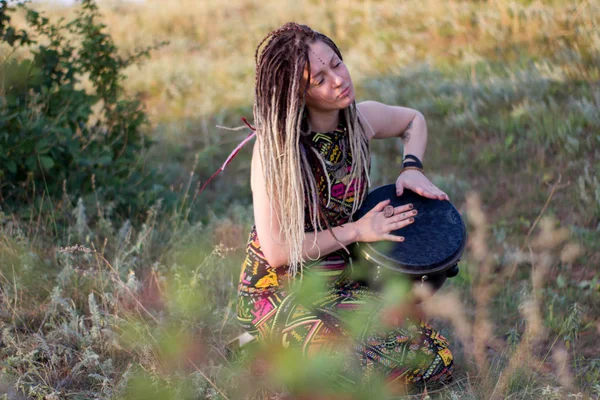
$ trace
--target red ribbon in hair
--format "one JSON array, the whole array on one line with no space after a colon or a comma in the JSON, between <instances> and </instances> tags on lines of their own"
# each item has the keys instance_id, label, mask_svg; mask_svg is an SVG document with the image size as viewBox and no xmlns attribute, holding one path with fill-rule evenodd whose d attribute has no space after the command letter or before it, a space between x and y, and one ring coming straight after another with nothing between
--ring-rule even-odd
<instances>
[{"instance_id":1,"label":"red ribbon in hair","mask_svg":"<svg viewBox=\"0 0 600 400\"><path fill-rule=\"evenodd\" d=\"M225 168L237 154L245 144L249 142L256 134L256 129L249 123L245 117L242 117L241 120L251 129L251 133L232 151L223 164L202 186L199 190L198 194L202 193L202 192L211 180L222 171L225 169Z\"/></svg>"}]
</instances>

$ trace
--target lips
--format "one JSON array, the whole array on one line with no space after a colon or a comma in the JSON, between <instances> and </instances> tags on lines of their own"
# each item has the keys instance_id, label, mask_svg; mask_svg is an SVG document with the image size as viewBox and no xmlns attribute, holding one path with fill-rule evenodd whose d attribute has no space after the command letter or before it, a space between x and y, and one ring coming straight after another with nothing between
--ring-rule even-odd
<instances>
[{"instance_id":1,"label":"lips","mask_svg":"<svg viewBox=\"0 0 600 400\"><path fill-rule=\"evenodd\" d=\"M349 92L350 86L347 87L343 90L345 91L342 91L338 97L339 98L346 96Z\"/></svg>"}]
</instances>

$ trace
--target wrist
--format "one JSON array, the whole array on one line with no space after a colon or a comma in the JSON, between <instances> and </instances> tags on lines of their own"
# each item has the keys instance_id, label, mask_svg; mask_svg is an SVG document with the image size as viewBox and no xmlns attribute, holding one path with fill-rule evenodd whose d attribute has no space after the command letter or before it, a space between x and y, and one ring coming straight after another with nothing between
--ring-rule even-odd
<instances>
[{"instance_id":1,"label":"wrist","mask_svg":"<svg viewBox=\"0 0 600 400\"><path fill-rule=\"evenodd\" d=\"M414 155L410 154L408 154L404 156L402 166L403 169L409 167L415 167L423 171L424 168L422 162L419 158Z\"/></svg>"},{"instance_id":2,"label":"wrist","mask_svg":"<svg viewBox=\"0 0 600 400\"><path fill-rule=\"evenodd\" d=\"M360 241L360 232L357 225L356 221L354 221L341 225L349 229L349 242L348 244Z\"/></svg>"}]
</instances>

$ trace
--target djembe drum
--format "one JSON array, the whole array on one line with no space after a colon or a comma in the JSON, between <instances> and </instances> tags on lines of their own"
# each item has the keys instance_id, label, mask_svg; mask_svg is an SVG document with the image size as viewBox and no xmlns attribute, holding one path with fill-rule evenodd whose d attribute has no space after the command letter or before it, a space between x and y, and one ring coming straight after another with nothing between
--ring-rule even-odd
<instances>
[{"instance_id":1,"label":"djembe drum","mask_svg":"<svg viewBox=\"0 0 600 400\"><path fill-rule=\"evenodd\" d=\"M458 265L466 243L466 227L460 214L449 201L435 200L423 197L409 190L405 190L402 196L397 196L395 184L390 184L375 189L368 194L363 204L353 217L355 221L362 217L381 201L390 199L390 205L394 207L411 203L418 212L413 223L405 227L389 233L405 237L403 242L382 241L376 242L358 242L353 244L350 249L353 262L363 274L363 282L376 289L381 287L389 278L401 275L409 279L429 284L435 290L439 289L448 277L455 277L459 271Z\"/></svg>"}]
</instances>

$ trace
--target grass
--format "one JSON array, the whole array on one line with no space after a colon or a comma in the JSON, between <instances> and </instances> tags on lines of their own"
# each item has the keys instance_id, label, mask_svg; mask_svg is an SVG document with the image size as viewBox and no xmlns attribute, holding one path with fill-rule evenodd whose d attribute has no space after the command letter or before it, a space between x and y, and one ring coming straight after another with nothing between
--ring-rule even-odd
<instances>
[{"instance_id":1,"label":"grass","mask_svg":"<svg viewBox=\"0 0 600 400\"><path fill-rule=\"evenodd\" d=\"M600 6L593 1L396 2L388 1L299 1L256 4L247 0L182 2L102 3L107 27L123 51L169 39L170 44L155 52L149 61L130 70L126 88L144 99L154 125L148 133L159 142L150 156L167 174L182 200L174 213L156 206L139 229L94 217L109 205L97 204L98 210L86 210L74 199L58 204L53 213L22 221L13 215L0 214L0 366L8 397L63 398L275 398L280 395L267 375L261 377L249 357L233 361L224 355L225 342L240 332L235 320L235 287L253 214L248 182L250 153L245 148L201 196L192 195L199 181L207 179L246 133L219 130L216 125L238 126L240 116L251 116L254 48L265 33L289 20L304 22L331 36L342 49L360 98L413 107L422 112L428 121L429 141L425 162L429 177L445 191L469 221L470 243L458 277L448 282L427 310L438 328L450 337L457 360L457 383L443 391L413 394L413 398L468 399L491 398L597 398L600 394L600 360L595 340L600 329L600 251L600 197L598 149L600 142ZM401 148L382 141L373 144L373 185L394 181ZM52 220L66 214L72 222L64 237L53 237ZM71 8L50 10L53 16L69 15ZM277 364L302 374L302 365ZM457 304L451 313L443 304Z\"/></svg>"}]
</instances>

